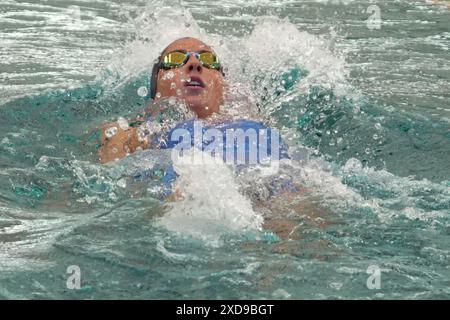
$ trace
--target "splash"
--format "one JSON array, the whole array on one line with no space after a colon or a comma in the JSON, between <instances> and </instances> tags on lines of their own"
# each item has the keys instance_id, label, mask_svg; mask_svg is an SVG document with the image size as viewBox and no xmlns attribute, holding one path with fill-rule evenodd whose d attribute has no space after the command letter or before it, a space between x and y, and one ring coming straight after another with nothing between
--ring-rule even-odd
<instances>
[{"instance_id":1,"label":"splash","mask_svg":"<svg viewBox=\"0 0 450 320\"><path fill-rule=\"evenodd\" d=\"M160 220L159 224L174 232L207 240L210 242L219 240L221 235L232 232L242 232L248 230L261 230L263 220L262 216L253 211L251 201L239 192L239 186L235 180L232 169L208 154L192 148L181 157L174 153L174 168L179 176L173 188L177 199L169 205L170 209ZM186 157L195 157L203 160L197 164L181 160Z\"/></svg>"},{"instance_id":2,"label":"splash","mask_svg":"<svg viewBox=\"0 0 450 320\"><path fill-rule=\"evenodd\" d=\"M175 40L184 37L195 37L211 45L218 54L225 67L225 73L228 81L227 104L223 109L231 114L252 117L256 112L255 106L260 102L262 96L271 96L280 90L285 91L286 81L290 82L289 89L297 94L301 92L308 92L311 87L319 85L326 89L333 90L338 96L355 92L346 81L348 74L343 56L331 50L331 40L301 31L287 19L270 16L252 17L251 22L251 32L238 36L231 32L225 35L203 29L193 17L190 11L175 1L168 4L161 1L150 1L136 18L130 19L135 28L135 39L127 43L122 53L115 56L99 79L103 83L111 85L115 90L140 73L148 74L154 62L165 47ZM297 69L306 70L301 81L292 78L285 80L278 79L280 75ZM267 114L271 110L263 110Z\"/></svg>"}]
</instances>

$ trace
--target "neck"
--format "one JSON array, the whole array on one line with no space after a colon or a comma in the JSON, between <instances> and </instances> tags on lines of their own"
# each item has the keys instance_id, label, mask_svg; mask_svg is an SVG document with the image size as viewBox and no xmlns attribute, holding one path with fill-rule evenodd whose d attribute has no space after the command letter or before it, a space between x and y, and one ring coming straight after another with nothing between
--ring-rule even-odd
<instances>
[{"instance_id":1,"label":"neck","mask_svg":"<svg viewBox=\"0 0 450 320\"><path fill-rule=\"evenodd\" d=\"M214 110L216 108L212 108L207 106L201 106L195 105L197 106L190 106L190 109L194 111L199 119L207 119L216 114L220 112L220 109Z\"/></svg>"}]
</instances>

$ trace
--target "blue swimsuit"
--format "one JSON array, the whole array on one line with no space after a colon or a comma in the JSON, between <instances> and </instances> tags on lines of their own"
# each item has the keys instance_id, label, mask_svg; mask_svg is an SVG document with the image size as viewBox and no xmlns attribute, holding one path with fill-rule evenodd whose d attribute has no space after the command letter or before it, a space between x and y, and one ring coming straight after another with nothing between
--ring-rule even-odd
<instances>
[{"instance_id":1,"label":"blue swimsuit","mask_svg":"<svg viewBox=\"0 0 450 320\"><path fill-rule=\"evenodd\" d=\"M211 144L216 143L218 147L222 149L222 153L224 162L230 162L230 155L234 155L233 163L242 165L261 164L266 160L284 159L289 158L287 145L282 140L277 131L267 127L260 122L249 120L238 120L233 122L223 123L217 125L205 124L194 120L191 120L180 123L170 130L168 134L169 139L161 139L161 136L157 136L155 140L161 149L170 149L179 147L179 142L184 142L186 147L190 147L194 146L203 151L207 151L211 150ZM219 141L215 141L215 137L207 133L216 133ZM198 134L203 138L196 139L196 128ZM272 153L272 144L278 149ZM186 144L186 133L190 142ZM239 163L238 158L239 156L243 157ZM278 155L275 153L279 151ZM252 164L252 157L254 161Z\"/></svg>"},{"instance_id":2,"label":"blue swimsuit","mask_svg":"<svg viewBox=\"0 0 450 320\"><path fill-rule=\"evenodd\" d=\"M288 151L288 147L278 134L277 130L266 127L263 123L250 120L238 120L214 125L193 120L188 120L177 124L165 135L157 135L152 139L152 144L157 146L161 149L182 149L186 150L190 148L195 147L214 156L220 152L225 163L232 164L238 169L247 167L251 165L266 164L271 161L285 159L289 159ZM171 186L177 175L172 166L159 177L167 190L171 192ZM286 190L295 191L296 187L292 185L291 180L279 182L279 180L271 191L271 193L276 194ZM140 180L154 176L152 172L148 171L135 174L133 179Z\"/></svg>"}]
</instances>

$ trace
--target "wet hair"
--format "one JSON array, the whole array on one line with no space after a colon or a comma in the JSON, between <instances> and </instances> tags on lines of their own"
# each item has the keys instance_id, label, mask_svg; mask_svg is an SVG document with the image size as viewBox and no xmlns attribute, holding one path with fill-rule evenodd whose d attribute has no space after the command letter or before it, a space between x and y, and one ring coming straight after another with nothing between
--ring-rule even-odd
<instances>
[{"instance_id":1,"label":"wet hair","mask_svg":"<svg viewBox=\"0 0 450 320\"><path fill-rule=\"evenodd\" d=\"M152 69L150 83L150 98L154 100L156 96L157 92L157 79L159 71L161 67L162 61L162 55L173 42L170 44L164 49L153 66ZM217 70L220 71L223 77L225 77L225 74L222 66ZM192 37L185 37L177 40L176 41L184 39L189 39Z\"/></svg>"},{"instance_id":2,"label":"wet hair","mask_svg":"<svg viewBox=\"0 0 450 320\"><path fill-rule=\"evenodd\" d=\"M151 74L150 85L150 98L154 100L156 96L156 92L157 88L156 89L157 83L157 79L160 67L161 61L161 57L159 57L158 60L153 66Z\"/></svg>"}]
</instances>

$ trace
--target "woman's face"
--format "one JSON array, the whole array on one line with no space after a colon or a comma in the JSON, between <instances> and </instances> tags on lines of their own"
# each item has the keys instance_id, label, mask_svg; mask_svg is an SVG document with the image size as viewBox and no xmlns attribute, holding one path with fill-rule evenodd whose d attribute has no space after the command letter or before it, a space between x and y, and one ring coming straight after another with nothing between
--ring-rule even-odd
<instances>
[{"instance_id":1,"label":"woman's face","mask_svg":"<svg viewBox=\"0 0 450 320\"><path fill-rule=\"evenodd\" d=\"M223 104L223 91L224 81L222 73L218 70L205 67L201 63L194 55L191 55L188 61L183 66L166 70L160 68L157 79L157 84L156 99L161 99L171 97L175 97L184 101L189 108L196 113L199 118L205 118L218 111L221 104ZM211 48L199 40L192 38L184 38L175 41L166 48L161 57L168 53L175 51L193 52L208 51L214 52Z\"/></svg>"}]
</instances>

